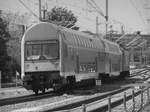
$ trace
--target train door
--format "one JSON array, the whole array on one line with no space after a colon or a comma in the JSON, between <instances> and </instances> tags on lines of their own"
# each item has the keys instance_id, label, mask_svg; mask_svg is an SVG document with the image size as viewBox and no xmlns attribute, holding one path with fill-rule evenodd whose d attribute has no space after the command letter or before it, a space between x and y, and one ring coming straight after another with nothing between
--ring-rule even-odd
<instances>
[{"instance_id":1,"label":"train door","mask_svg":"<svg viewBox=\"0 0 150 112\"><path fill-rule=\"evenodd\" d=\"M100 52L98 53L97 66L97 72L100 73L105 73L105 53L104 52Z\"/></svg>"},{"instance_id":2,"label":"train door","mask_svg":"<svg viewBox=\"0 0 150 112\"><path fill-rule=\"evenodd\" d=\"M108 74L109 74L111 69L109 68L111 68L110 57L108 53L105 53L105 73Z\"/></svg>"},{"instance_id":3,"label":"train door","mask_svg":"<svg viewBox=\"0 0 150 112\"><path fill-rule=\"evenodd\" d=\"M75 66L76 64L75 68L75 71L78 75L79 71L79 55L76 55L75 63L76 61Z\"/></svg>"}]
</instances>

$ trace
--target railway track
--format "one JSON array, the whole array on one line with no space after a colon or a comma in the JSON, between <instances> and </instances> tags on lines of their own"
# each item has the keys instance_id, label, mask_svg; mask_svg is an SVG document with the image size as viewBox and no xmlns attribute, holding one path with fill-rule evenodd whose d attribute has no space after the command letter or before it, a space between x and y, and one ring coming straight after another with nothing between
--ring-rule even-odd
<instances>
[{"instance_id":1,"label":"railway track","mask_svg":"<svg viewBox=\"0 0 150 112\"><path fill-rule=\"evenodd\" d=\"M70 104L62 106L52 109L50 109L43 112L49 112L58 111L67 110L80 107L81 106L83 105L81 104L89 104L96 101L101 100L108 97L109 96L111 96L119 93L124 91L128 89L130 89L130 87L124 87L126 88L119 89L112 92L110 92L106 94L102 95L92 98L85 100Z\"/></svg>"},{"instance_id":2,"label":"railway track","mask_svg":"<svg viewBox=\"0 0 150 112\"><path fill-rule=\"evenodd\" d=\"M38 96L33 94L31 95L16 97L10 98L0 99L0 106L8 105L20 103L25 102L37 100L42 99L49 97L58 96L62 94L57 93L57 94L53 92L48 92L45 94L39 94Z\"/></svg>"},{"instance_id":3,"label":"railway track","mask_svg":"<svg viewBox=\"0 0 150 112\"><path fill-rule=\"evenodd\" d=\"M19 97L12 98L2 99L0 101L0 106L9 105L19 103L31 101L38 100L50 97L59 96L63 94L57 94L53 92L49 92L45 94L41 94L37 96L36 95L32 95ZM86 104L94 102L94 101L103 99L109 96L114 95L120 92L122 92L130 88L131 87L127 87L119 90L116 90L113 92L108 93L101 96L96 97L92 99L88 99L84 101L79 102L72 104L70 104L67 106L68 105L60 107L50 110L44 112L46 112L60 110L66 109L69 108L67 109L71 108L75 108L81 106L82 104ZM144 69L145 70L138 71L136 75L140 75L141 73L144 74L148 72L147 68L146 70ZM115 104L117 103L113 104L113 105L117 105ZM135 77L135 74L134 75Z\"/></svg>"},{"instance_id":4,"label":"railway track","mask_svg":"<svg viewBox=\"0 0 150 112\"><path fill-rule=\"evenodd\" d=\"M146 73L150 72L150 69L148 68L144 69L133 73L129 76L131 77L127 77L127 81L130 82L131 81L132 82L133 80L133 83L142 83L144 81L148 80L150 77L150 75ZM136 81L136 79L137 79L137 80Z\"/></svg>"},{"instance_id":5,"label":"railway track","mask_svg":"<svg viewBox=\"0 0 150 112\"><path fill-rule=\"evenodd\" d=\"M103 112L108 110L108 98L105 98L101 100L96 100L95 102L87 103L86 106L86 112ZM111 108L113 108L120 105L122 102L123 104L123 98L122 96L124 95L117 95L115 96L111 95L112 99L111 104ZM84 107L83 106L82 104L81 106L73 108L62 110L54 110L56 112L67 112L69 109L69 112L82 112ZM128 101L132 99L132 94L130 94L126 97L126 101ZM134 95L135 97L139 95L141 93L140 89L139 91L136 91ZM52 110L48 110L50 111L46 111L44 112L49 112L54 111Z\"/></svg>"},{"instance_id":6,"label":"railway track","mask_svg":"<svg viewBox=\"0 0 150 112\"><path fill-rule=\"evenodd\" d=\"M106 96L103 96L97 97L83 101L72 104L71 104L64 106L53 109L51 109L43 112L48 112L55 111L59 112L65 110L76 111L83 110L82 108L84 107L81 105L86 104L87 108L88 110L88 108L93 102L97 102L102 100L108 97L108 96L112 96L119 93L123 92L128 89L125 89L117 92L115 92L113 94L113 92L109 94L106 94ZM108 104L104 104L106 105L103 105L98 108L92 109L93 110L89 109L90 111L91 112L107 111L108 109ZM131 75L131 77L137 76L140 75L145 74L150 71L149 69L145 69L140 71L139 71ZM118 99L113 102L112 101L111 107L113 108L119 105L123 102L123 98L120 98ZM126 101L130 100L132 98L132 94L131 94L126 97ZM135 92L135 97L139 95L141 92L140 90ZM148 80L150 77L149 75L146 79L145 77L145 80Z\"/></svg>"},{"instance_id":7,"label":"railway track","mask_svg":"<svg viewBox=\"0 0 150 112\"><path fill-rule=\"evenodd\" d=\"M132 73L131 73L130 77L133 77L141 74L142 72L142 74L146 73L150 71L150 68L146 68Z\"/></svg>"}]
</instances>

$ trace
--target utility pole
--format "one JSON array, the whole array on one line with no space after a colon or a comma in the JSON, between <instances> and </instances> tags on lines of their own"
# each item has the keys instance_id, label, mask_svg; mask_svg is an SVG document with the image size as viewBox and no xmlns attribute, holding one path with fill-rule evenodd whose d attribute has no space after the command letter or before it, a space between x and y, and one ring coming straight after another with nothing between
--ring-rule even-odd
<instances>
[{"instance_id":1,"label":"utility pole","mask_svg":"<svg viewBox=\"0 0 150 112\"><path fill-rule=\"evenodd\" d=\"M42 17L41 19L41 0L39 0L39 19L41 22Z\"/></svg>"},{"instance_id":2,"label":"utility pole","mask_svg":"<svg viewBox=\"0 0 150 112\"><path fill-rule=\"evenodd\" d=\"M147 25L146 23L147 27L147 32L150 33L150 1L149 0L145 0L144 6L145 10L146 17Z\"/></svg>"},{"instance_id":3,"label":"utility pole","mask_svg":"<svg viewBox=\"0 0 150 112\"><path fill-rule=\"evenodd\" d=\"M47 10L45 8L41 11L43 11L43 16L42 20L45 21L46 17L46 14Z\"/></svg>"},{"instance_id":4,"label":"utility pole","mask_svg":"<svg viewBox=\"0 0 150 112\"><path fill-rule=\"evenodd\" d=\"M46 2L42 10L43 14L42 19L44 22L46 19L46 15L48 7L47 3Z\"/></svg>"},{"instance_id":5,"label":"utility pole","mask_svg":"<svg viewBox=\"0 0 150 112\"><path fill-rule=\"evenodd\" d=\"M96 34L98 37L99 30L98 25L99 27L98 19L98 15L96 18Z\"/></svg>"},{"instance_id":6,"label":"utility pole","mask_svg":"<svg viewBox=\"0 0 150 112\"><path fill-rule=\"evenodd\" d=\"M105 15L106 23L106 35L107 37L108 27L108 0L106 0L106 17Z\"/></svg>"}]
</instances>

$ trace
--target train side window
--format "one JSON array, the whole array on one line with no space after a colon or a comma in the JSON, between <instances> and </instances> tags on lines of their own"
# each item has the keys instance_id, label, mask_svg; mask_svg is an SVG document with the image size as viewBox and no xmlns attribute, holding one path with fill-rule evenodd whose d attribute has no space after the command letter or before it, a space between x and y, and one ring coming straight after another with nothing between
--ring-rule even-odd
<instances>
[{"instance_id":1,"label":"train side window","mask_svg":"<svg viewBox=\"0 0 150 112\"><path fill-rule=\"evenodd\" d=\"M66 38L65 34L62 34L62 38L65 39L65 41L62 42L63 43L63 52L64 52L64 57L67 57L68 56L68 47L67 44L69 44L70 43L70 40L68 40L68 38ZM66 40L67 40L67 41ZM66 41L66 42L65 42Z\"/></svg>"},{"instance_id":2,"label":"train side window","mask_svg":"<svg viewBox=\"0 0 150 112\"><path fill-rule=\"evenodd\" d=\"M92 48L92 44L90 40L88 40L89 44L89 47Z\"/></svg>"},{"instance_id":3,"label":"train side window","mask_svg":"<svg viewBox=\"0 0 150 112\"><path fill-rule=\"evenodd\" d=\"M88 39L85 38L85 47L88 48Z\"/></svg>"},{"instance_id":4,"label":"train side window","mask_svg":"<svg viewBox=\"0 0 150 112\"><path fill-rule=\"evenodd\" d=\"M84 47L86 47L86 39L84 39Z\"/></svg>"},{"instance_id":5,"label":"train side window","mask_svg":"<svg viewBox=\"0 0 150 112\"><path fill-rule=\"evenodd\" d=\"M77 35L76 39L77 37L78 46L81 46L81 42L78 35Z\"/></svg>"},{"instance_id":6,"label":"train side window","mask_svg":"<svg viewBox=\"0 0 150 112\"><path fill-rule=\"evenodd\" d=\"M87 40L87 47L90 48L90 43L88 39Z\"/></svg>"},{"instance_id":7,"label":"train side window","mask_svg":"<svg viewBox=\"0 0 150 112\"><path fill-rule=\"evenodd\" d=\"M82 41L80 37L78 35L79 43L80 48L82 45Z\"/></svg>"},{"instance_id":8,"label":"train side window","mask_svg":"<svg viewBox=\"0 0 150 112\"><path fill-rule=\"evenodd\" d=\"M76 46L79 46L77 37L74 33L74 37Z\"/></svg>"},{"instance_id":9,"label":"train side window","mask_svg":"<svg viewBox=\"0 0 150 112\"><path fill-rule=\"evenodd\" d=\"M76 72L79 73L80 69L79 60L79 56L76 56Z\"/></svg>"},{"instance_id":10,"label":"train side window","mask_svg":"<svg viewBox=\"0 0 150 112\"><path fill-rule=\"evenodd\" d=\"M80 38L81 42L81 46L83 47L84 45L83 38Z\"/></svg>"},{"instance_id":11,"label":"train side window","mask_svg":"<svg viewBox=\"0 0 150 112\"><path fill-rule=\"evenodd\" d=\"M88 41L89 40L85 39L85 44L88 49Z\"/></svg>"}]
</instances>

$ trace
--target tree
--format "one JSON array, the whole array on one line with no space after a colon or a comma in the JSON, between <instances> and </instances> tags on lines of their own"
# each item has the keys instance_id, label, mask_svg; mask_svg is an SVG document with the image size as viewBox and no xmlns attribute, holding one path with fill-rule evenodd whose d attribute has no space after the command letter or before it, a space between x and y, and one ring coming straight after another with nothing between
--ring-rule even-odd
<instances>
[{"instance_id":1,"label":"tree","mask_svg":"<svg viewBox=\"0 0 150 112\"><path fill-rule=\"evenodd\" d=\"M46 15L46 20L45 21L59 25L63 26L64 27L70 28L76 30L77 30L80 28L75 25L77 21L77 16L76 18L70 9L69 11L65 8L59 7L55 7L50 10L52 11L48 11Z\"/></svg>"},{"instance_id":2,"label":"tree","mask_svg":"<svg viewBox=\"0 0 150 112\"><path fill-rule=\"evenodd\" d=\"M5 63L8 57L7 58L7 53L6 42L8 41L8 37L10 37L9 32L8 34L7 25L9 24L0 17L0 70L2 70L3 72L5 65Z\"/></svg>"},{"instance_id":3,"label":"tree","mask_svg":"<svg viewBox=\"0 0 150 112\"><path fill-rule=\"evenodd\" d=\"M8 39L7 40L6 44L7 54L9 58L5 61L5 65L6 65L4 72L8 72L4 75L6 76L6 75L12 78L13 77L15 76L16 71L20 72L21 70L21 39L23 35L24 31L24 24L26 24L27 20L26 20L29 14L26 13L24 14L15 13L10 11L3 11L3 14L2 12L1 16L3 19L3 20L7 21L7 28L9 32L9 36L10 35ZM10 72L12 73L9 73Z\"/></svg>"}]
</instances>

